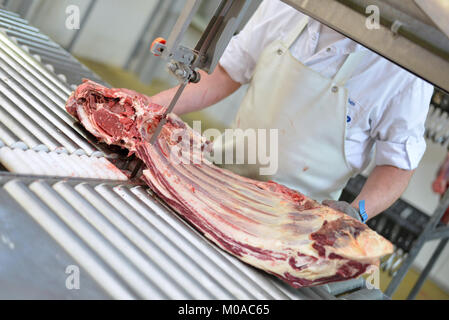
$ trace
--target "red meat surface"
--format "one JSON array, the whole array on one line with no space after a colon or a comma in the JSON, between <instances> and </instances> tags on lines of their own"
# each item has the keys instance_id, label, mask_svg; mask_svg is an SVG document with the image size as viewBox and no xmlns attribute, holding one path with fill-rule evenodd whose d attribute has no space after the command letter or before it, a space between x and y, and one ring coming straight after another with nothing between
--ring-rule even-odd
<instances>
[{"instance_id":1,"label":"red meat surface","mask_svg":"<svg viewBox=\"0 0 449 320\"><path fill-rule=\"evenodd\" d=\"M274 182L262 182L246 178L217 167L204 157L204 152L210 149L211 143L194 131L175 115L171 113L154 147L148 143L164 112L164 107L150 103L151 99L141 94L125 89L109 89L90 81L85 81L71 96L66 104L67 111L82 122L86 129L104 142L126 148L143 160L147 168L144 172L144 178L150 188L174 210L216 245L247 263L280 278L294 287L306 287L354 278L364 273L372 266L377 266L381 257L393 251L392 244L358 221L344 214L322 205L302 194Z\"/></svg>"}]
</instances>

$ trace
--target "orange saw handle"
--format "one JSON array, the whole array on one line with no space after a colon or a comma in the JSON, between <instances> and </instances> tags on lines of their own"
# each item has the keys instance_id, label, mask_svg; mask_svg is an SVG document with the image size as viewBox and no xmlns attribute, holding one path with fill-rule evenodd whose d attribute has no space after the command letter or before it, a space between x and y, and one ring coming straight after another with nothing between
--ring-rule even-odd
<instances>
[{"instance_id":1,"label":"orange saw handle","mask_svg":"<svg viewBox=\"0 0 449 320\"><path fill-rule=\"evenodd\" d=\"M150 50L156 56L161 56L165 48L166 43L167 43L166 39L162 38L163 37L158 37L152 42Z\"/></svg>"}]
</instances>

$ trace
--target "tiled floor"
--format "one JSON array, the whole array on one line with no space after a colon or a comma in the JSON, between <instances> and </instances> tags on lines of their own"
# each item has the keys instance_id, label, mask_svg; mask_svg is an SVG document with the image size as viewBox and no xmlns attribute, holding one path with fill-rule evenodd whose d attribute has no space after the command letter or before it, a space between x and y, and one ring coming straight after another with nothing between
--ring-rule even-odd
<instances>
[{"instance_id":1,"label":"tiled floor","mask_svg":"<svg viewBox=\"0 0 449 320\"><path fill-rule=\"evenodd\" d=\"M136 76L131 73L116 67L108 66L85 59L79 58L79 60L89 68L98 74L102 78L114 87L119 87L132 89L150 96L167 88L167 85L156 81L149 85L142 84ZM449 294L440 289L435 283L430 280L427 280L416 299L421 300L425 300L442 299L449 300ZM414 270L410 270L394 295L392 299L406 299L415 282L419 276L418 272ZM388 284L391 279L387 273L382 272L380 282L381 288L383 291L387 288ZM185 121L189 122L194 119L203 118L201 114L192 114L184 118ZM207 119L201 119L206 121Z\"/></svg>"}]
</instances>

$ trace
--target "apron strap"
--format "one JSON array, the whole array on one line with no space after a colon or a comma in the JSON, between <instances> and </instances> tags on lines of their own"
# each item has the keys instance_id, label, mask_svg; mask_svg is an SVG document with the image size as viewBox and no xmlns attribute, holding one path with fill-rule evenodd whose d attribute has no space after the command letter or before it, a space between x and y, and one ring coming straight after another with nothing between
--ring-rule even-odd
<instances>
[{"instance_id":1,"label":"apron strap","mask_svg":"<svg viewBox=\"0 0 449 320\"><path fill-rule=\"evenodd\" d=\"M292 31L288 35L284 40L284 44L288 49L291 47L301 34L307 25L310 19L306 16L307 17L304 17Z\"/></svg>"},{"instance_id":2,"label":"apron strap","mask_svg":"<svg viewBox=\"0 0 449 320\"><path fill-rule=\"evenodd\" d=\"M334 78L334 82L340 86L344 86L351 77L353 74L355 70L360 64L366 56L368 52L365 50L359 50L361 51L354 52L349 55L343 65L337 73Z\"/></svg>"}]
</instances>

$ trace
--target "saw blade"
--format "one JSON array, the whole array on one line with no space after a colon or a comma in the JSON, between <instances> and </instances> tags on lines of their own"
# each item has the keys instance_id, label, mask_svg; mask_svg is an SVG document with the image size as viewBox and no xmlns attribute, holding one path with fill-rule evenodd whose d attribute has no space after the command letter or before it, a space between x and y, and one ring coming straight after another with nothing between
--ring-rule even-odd
<instances>
[{"instance_id":1,"label":"saw blade","mask_svg":"<svg viewBox=\"0 0 449 320\"><path fill-rule=\"evenodd\" d=\"M163 117L159 123L157 127L150 140L150 145L154 145L161 131L167 120L167 115L172 112L178 100L186 86L187 86L188 82L185 82L180 85L169 106L165 112L164 111Z\"/></svg>"}]
</instances>

